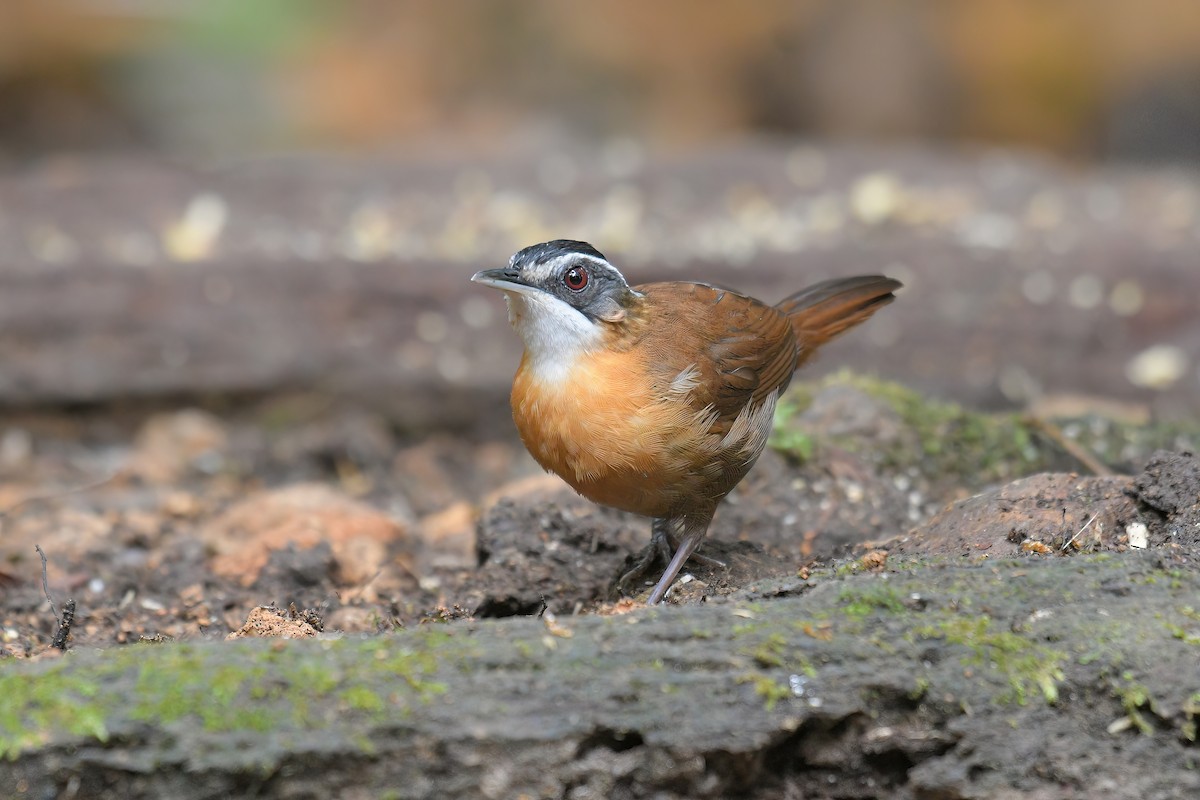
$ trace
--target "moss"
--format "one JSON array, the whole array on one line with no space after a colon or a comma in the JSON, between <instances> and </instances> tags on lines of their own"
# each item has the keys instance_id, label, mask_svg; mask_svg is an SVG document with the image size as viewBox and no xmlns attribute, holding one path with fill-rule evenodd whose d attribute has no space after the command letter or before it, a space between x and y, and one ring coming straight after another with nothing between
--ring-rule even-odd
<instances>
[{"instance_id":1,"label":"moss","mask_svg":"<svg viewBox=\"0 0 1200 800\"><path fill-rule=\"evenodd\" d=\"M873 582L864 586L843 589L838 596L839 602L843 604L845 613L853 617L865 617L879 610L891 613L905 612L906 607L899 593L892 586L879 582Z\"/></svg>"},{"instance_id":2,"label":"moss","mask_svg":"<svg viewBox=\"0 0 1200 800\"><path fill-rule=\"evenodd\" d=\"M986 616L960 616L915 629L916 638L941 638L949 643L964 646L971 653L964 658L964 663L991 671L1007 683L1010 690L996 699L1001 702L1014 702L1024 706L1033 690L1039 691L1046 702L1052 704L1058 701L1058 685L1064 678L1061 666L1066 654L1045 646L1034 643L1013 632L992 630L992 620Z\"/></svg>"},{"instance_id":3,"label":"moss","mask_svg":"<svg viewBox=\"0 0 1200 800\"><path fill-rule=\"evenodd\" d=\"M801 653L797 653L794 658L794 667L798 673L802 673L809 678L816 678L818 673L817 668L813 661Z\"/></svg>"},{"instance_id":4,"label":"moss","mask_svg":"<svg viewBox=\"0 0 1200 800\"><path fill-rule=\"evenodd\" d=\"M779 408L772 440L777 448L803 459L826 443L854 452L862 452L882 465L896 470L916 467L926 475L968 478L974 486L1046 469L1054 455L1036 446L1034 431L1015 414L987 414L967 411L955 404L931 400L902 385L842 371L808 386ZM859 436L817 436L797 419L817 392L832 386L848 386L882 402L893 410L909 434L884 443Z\"/></svg>"},{"instance_id":5,"label":"moss","mask_svg":"<svg viewBox=\"0 0 1200 800\"><path fill-rule=\"evenodd\" d=\"M1198 737L1198 723L1200 723L1200 691L1192 694L1185 702L1182 709L1185 717L1181 727L1181 733L1184 739L1195 744Z\"/></svg>"},{"instance_id":6,"label":"moss","mask_svg":"<svg viewBox=\"0 0 1200 800\"><path fill-rule=\"evenodd\" d=\"M1186 645L1200 647L1200 631L1194 632L1180 625L1176 625L1171 623L1164 623L1168 631L1175 638L1181 641Z\"/></svg>"},{"instance_id":7,"label":"moss","mask_svg":"<svg viewBox=\"0 0 1200 800\"><path fill-rule=\"evenodd\" d=\"M100 684L74 675L66 676L63 666L39 675L15 673L0 674L0 756L14 759L24 750L47 741L50 731L63 731L70 735L106 741L108 736L103 709L90 702L100 691Z\"/></svg>"},{"instance_id":8,"label":"moss","mask_svg":"<svg viewBox=\"0 0 1200 800\"><path fill-rule=\"evenodd\" d=\"M857 453L895 471L915 468L929 478L952 477L971 486L980 486L1041 471L1075 467L1075 460L1041 434L1039 424L1014 413L981 413L966 410L955 404L932 400L900 384L842 371L818 381L800 384L779 402L770 446L804 462L826 445ZM1159 448L1184 449L1200 447L1200 424L1193 422L1133 425L1093 416L1061 422L1063 434L1110 464L1126 466ZM834 435L812 429L799 417L819 391L838 386L850 387L881 402L894 412L902 425L902 435L887 443L865 438L860 434Z\"/></svg>"},{"instance_id":9,"label":"moss","mask_svg":"<svg viewBox=\"0 0 1200 800\"><path fill-rule=\"evenodd\" d=\"M329 720L314 713L319 700L335 694L351 713L376 714L386 709L403 713L410 702L428 702L447 691L444 683L433 679L441 661L465 654L467 645L442 632L387 636L367 641L307 642L238 643L220 649L180 644L148 651L138 647L104 654L89 666L86 679L74 668L66 678L67 655L62 665L35 672L0 670L0 754L12 758L32 747L59 737L82 737L103 741L108 737L105 721L115 715L159 725L194 719L208 732L258 732L270 730L311 730L329 725Z\"/></svg>"},{"instance_id":10,"label":"moss","mask_svg":"<svg viewBox=\"0 0 1200 800\"><path fill-rule=\"evenodd\" d=\"M1142 712L1143 709L1152 711L1152 701L1149 690L1145 685L1134 680L1133 672L1126 671L1122 677L1123 683L1115 688L1114 692L1119 700L1126 715L1125 719L1142 734L1149 736L1154 734L1154 727Z\"/></svg>"},{"instance_id":11,"label":"moss","mask_svg":"<svg viewBox=\"0 0 1200 800\"><path fill-rule=\"evenodd\" d=\"M750 655L760 667L779 667L784 665L784 652L788 641L780 634L776 633L771 635L758 646L751 651Z\"/></svg>"},{"instance_id":12,"label":"moss","mask_svg":"<svg viewBox=\"0 0 1200 800\"><path fill-rule=\"evenodd\" d=\"M340 692L341 701L350 709L369 712L378 712L384 709L386 703L376 692L366 686L357 685L348 687Z\"/></svg>"},{"instance_id":13,"label":"moss","mask_svg":"<svg viewBox=\"0 0 1200 800\"><path fill-rule=\"evenodd\" d=\"M1157 568L1129 578L1130 582L1147 585L1156 585L1164 582L1171 590L1177 590L1184 588L1186 575L1182 570L1173 568L1169 569Z\"/></svg>"},{"instance_id":14,"label":"moss","mask_svg":"<svg viewBox=\"0 0 1200 800\"><path fill-rule=\"evenodd\" d=\"M766 711L772 711L779 701L792 697L791 689L786 685L765 674L749 674L738 678L738 683L747 683L752 685L756 695L764 699Z\"/></svg>"},{"instance_id":15,"label":"moss","mask_svg":"<svg viewBox=\"0 0 1200 800\"><path fill-rule=\"evenodd\" d=\"M768 442L768 446L801 462L809 460L815 452L816 442L811 434L797 426L786 424L811 404L811 395L797 390L793 390L780 399L776 407L775 424Z\"/></svg>"}]
</instances>

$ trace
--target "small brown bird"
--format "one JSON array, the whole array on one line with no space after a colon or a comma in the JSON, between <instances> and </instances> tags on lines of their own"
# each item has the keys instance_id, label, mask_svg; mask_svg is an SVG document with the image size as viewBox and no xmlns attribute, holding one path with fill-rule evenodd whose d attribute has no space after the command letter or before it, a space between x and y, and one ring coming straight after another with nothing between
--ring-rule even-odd
<instances>
[{"instance_id":1,"label":"small brown bird","mask_svg":"<svg viewBox=\"0 0 1200 800\"><path fill-rule=\"evenodd\" d=\"M506 292L510 322L526 344L511 393L513 415L522 440L537 462L594 502L653 518L651 547L619 583L623 586L646 573L660 554L670 561L647 602L659 603L706 533L718 504L747 473L766 446L777 401L797 367L809 360L819 346L863 321L892 300L900 282L879 275L824 281L794 294L774 307L728 290L697 282L660 282L632 287L598 250L583 241L556 240L527 247L513 256L507 268L478 271L471 280Z\"/></svg>"}]
</instances>

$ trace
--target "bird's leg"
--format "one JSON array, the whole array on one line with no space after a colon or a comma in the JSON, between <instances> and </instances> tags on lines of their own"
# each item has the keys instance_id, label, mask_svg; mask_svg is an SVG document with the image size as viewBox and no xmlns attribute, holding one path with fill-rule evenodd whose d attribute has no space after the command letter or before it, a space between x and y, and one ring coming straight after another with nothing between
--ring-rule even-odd
<instances>
[{"instance_id":1,"label":"bird's leg","mask_svg":"<svg viewBox=\"0 0 1200 800\"><path fill-rule=\"evenodd\" d=\"M669 563L665 571L651 593L647 601L647 605L654 605L661 601L685 564L703 539L707 531L712 516L710 512L708 515L699 519L686 519L678 548Z\"/></svg>"},{"instance_id":2,"label":"bird's leg","mask_svg":"<svg viewBox=\"0 0 1200 800\"><path fill-rule=\"evenodd\" d=\"M655 518L652 523L652 535L649 544L640 552L631 568L617 579L615 587L620 593L627 594L630 585L642 578L651 570L656 563L669 563L671 557L676 548L675 538L672 531L672 520L665 518Z\"/></svg>"},{"instance_id":3,"label":"bird's leg","mask_svg":"<svg viewBox=\"0 0 1200 800\"><path fill-rule=\"evenodd\" d=\"M656 563L671 564L673 556L682 550L686 535L682 536L678 533L678 518L655 518L652 523L652 534L650 542L641 552L632 567L619 577L615 584L616 589L623 594L629 594L631 585L646 576ZM689 556L685 556L675 571L676 575L688 560L712 569L727 569L727 564L720 560L695 552L697 545L702 541L708 526L706 521L701 528L698 540L689 547Z\"/></svg>"},{"instance_id":4,"label":"bird's leg","mask_svg":"<svg viewBox=\"0 0 1200 800\"><path fill-rule=\"evenodd\" d=\"M728 569L727 563L718 559L703 554L698 551L692 553L690 559L693 564L698 564L711 569ZM681 538L675 535L673 527L668 530L667 537L668 547L662 560L669 563L670 556L680 548Z\"/></svg>"}]
</instances>

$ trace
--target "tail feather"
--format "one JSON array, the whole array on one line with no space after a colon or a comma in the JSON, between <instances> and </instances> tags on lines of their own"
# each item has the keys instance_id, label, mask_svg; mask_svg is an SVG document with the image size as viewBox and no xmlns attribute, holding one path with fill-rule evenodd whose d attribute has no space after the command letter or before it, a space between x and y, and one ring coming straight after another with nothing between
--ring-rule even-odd
<instances>
[{"instance_id":1,"label":"tail feather","mask_svg":"<svg viewBox=\"0 0 1200 800\"><path fill-rule=\"evenodd\" d=\"M900 282L883 276L860 276L851 278L827 280L804 289L780 302L776 308L788 316L800 345L800 364L810 358L818 347L866 320L878 310L895 299L893 291L903 286Z\"/></svg>"}]
</instances>

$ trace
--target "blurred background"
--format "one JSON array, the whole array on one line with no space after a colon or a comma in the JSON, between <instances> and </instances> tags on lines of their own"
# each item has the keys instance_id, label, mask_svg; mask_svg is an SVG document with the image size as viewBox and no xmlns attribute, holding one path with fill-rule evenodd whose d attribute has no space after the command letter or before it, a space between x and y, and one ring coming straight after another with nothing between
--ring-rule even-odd
<instances>
[{"instance_id":1,"label":"blurred background","mask_svg":"<svg viewBox=\"0 0 1200 800\"><path fill-rule=\"evenodd\" d=\"M0 7L0 262L1 400L30 402L271 389L286 385L402 387L414 413L447 413L449 396L462 396L459 420L471 418L479 392L502 399L518 351L495 298L465 284L466 276L535 241L560 237L590 239L637 280L683 277L720 281L772 300L817 277L886 271L908 284L906 301L816 366L818 372L845 363L985 408L1021 406L1066 393L1118 398L1173 417L1200 411L1200 182L1200 5L1193 0L909 0L514 2L399 2L395 0L11 0Z\"/></svg>"},{"instance_id":2,"label":"blurred background","mask_svg":"<svg viewBox=\"0 0 1200 800\"><path fill-rule=\"evenodd\" d=\"M743 5L709 0L445 3L380 0L39 0L9 0L0 13L0 153L10 160L62 151L238 154L300 149L381 150L420 148L486 151L536 145L553 136L592 141L626 135L663 147L694 147L751 135L1000 144L1046 150L1071 159L1200 159L1200 5L1190 0L1058 0L880 1L870 0L768 0Z\"/></svg>"}]
</instances>

